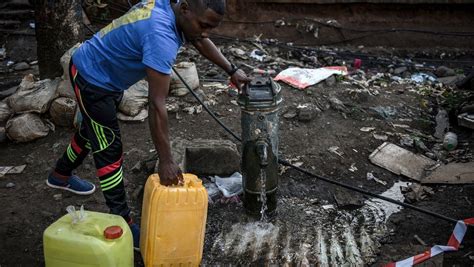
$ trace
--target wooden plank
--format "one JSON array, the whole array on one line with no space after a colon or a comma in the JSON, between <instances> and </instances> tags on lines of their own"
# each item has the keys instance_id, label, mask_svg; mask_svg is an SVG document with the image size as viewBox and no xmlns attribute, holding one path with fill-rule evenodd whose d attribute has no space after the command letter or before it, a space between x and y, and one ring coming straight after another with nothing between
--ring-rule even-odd
<instances>
[{"instance_id":1,"label":"wooden plank","mask_svg":"<svg viewBox=\"0 0 474 267\"><path fill-rule=\"evenodd\" d=\"M369 158L372 163L399 175L403 175L412 179L419 181L425 176L425 169L433 166L436 162L422 155L415 154L409 151L391 143L385 142L372 152Z\"/></svg>"}]
</instances>

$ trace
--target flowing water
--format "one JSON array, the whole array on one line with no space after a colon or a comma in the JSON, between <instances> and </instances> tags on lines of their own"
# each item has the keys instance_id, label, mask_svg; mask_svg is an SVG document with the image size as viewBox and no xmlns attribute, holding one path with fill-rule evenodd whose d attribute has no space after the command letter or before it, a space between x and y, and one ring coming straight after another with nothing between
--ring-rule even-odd
<instances>
[{"instance_id":1,"label":"flowing water","mask_svg":"<svg viewBox=\"0 0 474 267\"><path fill-rule=\"evenodd\" d=\"M268 208L267 206L266 187L266 172L264 168L261 168L260 173L261 192L260 193L261 210L260 212L261 216L260 221L262 222L266 222L267 220L266 212Z\"/></svg>"},{"instance_id":2,"label":"flowing water","mask_svg":"<svg viewBox=\"0 0 474 267\"><path fill-rule=\"evenodd\" d=\"M226 266L238 265L273 266L369 266L374 262L379 252L380 244L389 237L391 230L387 225L387 220L390 215L400 211L401 207L375 199L367 199L363 207L355 210L340 210L332 205L323 205L312 198L280 197L278 201L279 215L271 222L253 221L243 215L236 216L237 207L226 214L222 207L216 208L220 215L208 218L212 227L208 229L203 264L210 266L217 265ZM404 199L399 187L408 185L404 181L395 184L382 194L400 201ZM264 187L262 185L262 196L261 200L265 200ZM262 214L266 215L265 206L262 204ZM225 222L221 219L227 217L232 219ZM265 173L262 173L262 180L266 180Z\"/></svg>"}]
</instances>

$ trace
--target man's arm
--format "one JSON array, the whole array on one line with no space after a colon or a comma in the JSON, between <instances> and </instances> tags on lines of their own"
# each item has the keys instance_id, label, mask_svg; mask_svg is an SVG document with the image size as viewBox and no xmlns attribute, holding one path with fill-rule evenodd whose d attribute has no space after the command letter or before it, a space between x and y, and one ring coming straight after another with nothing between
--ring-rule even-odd
<instances>
[{"instance_id":1,"label":"man's arm","mask_svg":"<svg viewBox=\"0 0 474 267\"><path fill-rule=\"evenodd\" d=\"M161 184L166 185L178 184L183 182L182 174L180 169L173 159L170 146L169 138L168 117L166 107L166 98L168 94L170 82L170 75L162 74L150 68L146 68L149 85L149 124L152 138L159 157L159 168L158 172L160 177Z\"/></svg>"},{"instance_id":2,"label":"man's arm","mask_svg":"<svg viewBox=\"0 0 474 267\"><path fill-rule=\"evenodd\" d=\"M231 81L240 91L242 84L251 81L251 79L247 77L245 73L240 69L232 73L233 68L232 64L228 61L220 51L209 38L204 38L191 42L201 54L212 62L220 67L229 74L231 74Z\"/></svg>"}]
</instances>

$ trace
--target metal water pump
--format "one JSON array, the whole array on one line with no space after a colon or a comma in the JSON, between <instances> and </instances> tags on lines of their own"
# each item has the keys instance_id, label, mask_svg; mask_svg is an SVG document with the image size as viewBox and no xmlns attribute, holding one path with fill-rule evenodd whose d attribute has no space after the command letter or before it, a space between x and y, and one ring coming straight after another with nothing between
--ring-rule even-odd
<instances>
[{"instance_id":1,"label":"metal water pump","mask_svg":"<svg viewBox=\"0 0 474 267\"><path fill-rule=\"evenodd\" d=\"M276 83L269 77L260 76L255 78L248 84L244 88L243 92L239 97L238 102L241 108L242 146L242 156L241 169L243 176L244 200L244 206L249 213L255 215L261 214L274 215L277 206L278 174L278 162L279 108L282 101L280 85Z\"/></svg>"}]
</instances>

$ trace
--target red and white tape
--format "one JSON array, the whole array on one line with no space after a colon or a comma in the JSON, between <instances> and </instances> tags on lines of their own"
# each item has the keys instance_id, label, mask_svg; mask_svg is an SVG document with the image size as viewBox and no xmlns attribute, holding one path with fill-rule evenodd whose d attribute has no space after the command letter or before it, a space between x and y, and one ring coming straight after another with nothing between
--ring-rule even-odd
<instances>
[{"instance_id":1,"label":"red and white tape","mask_svg":"<svg viewBox=\"0 0 474 267\"><path fill-rule=\"evenodd\" d=\"M453 251L457 251L464 237L467 230L467 225L474 225L474 218L468 218L470 219L461 220L457 222L453 232L446 246L436 245L429 250L415 256L406 259L401 261L389 263L384 267L407 267L415 265L425 261L435 256L445 252Z\"/></svg>"}]
</instances>

